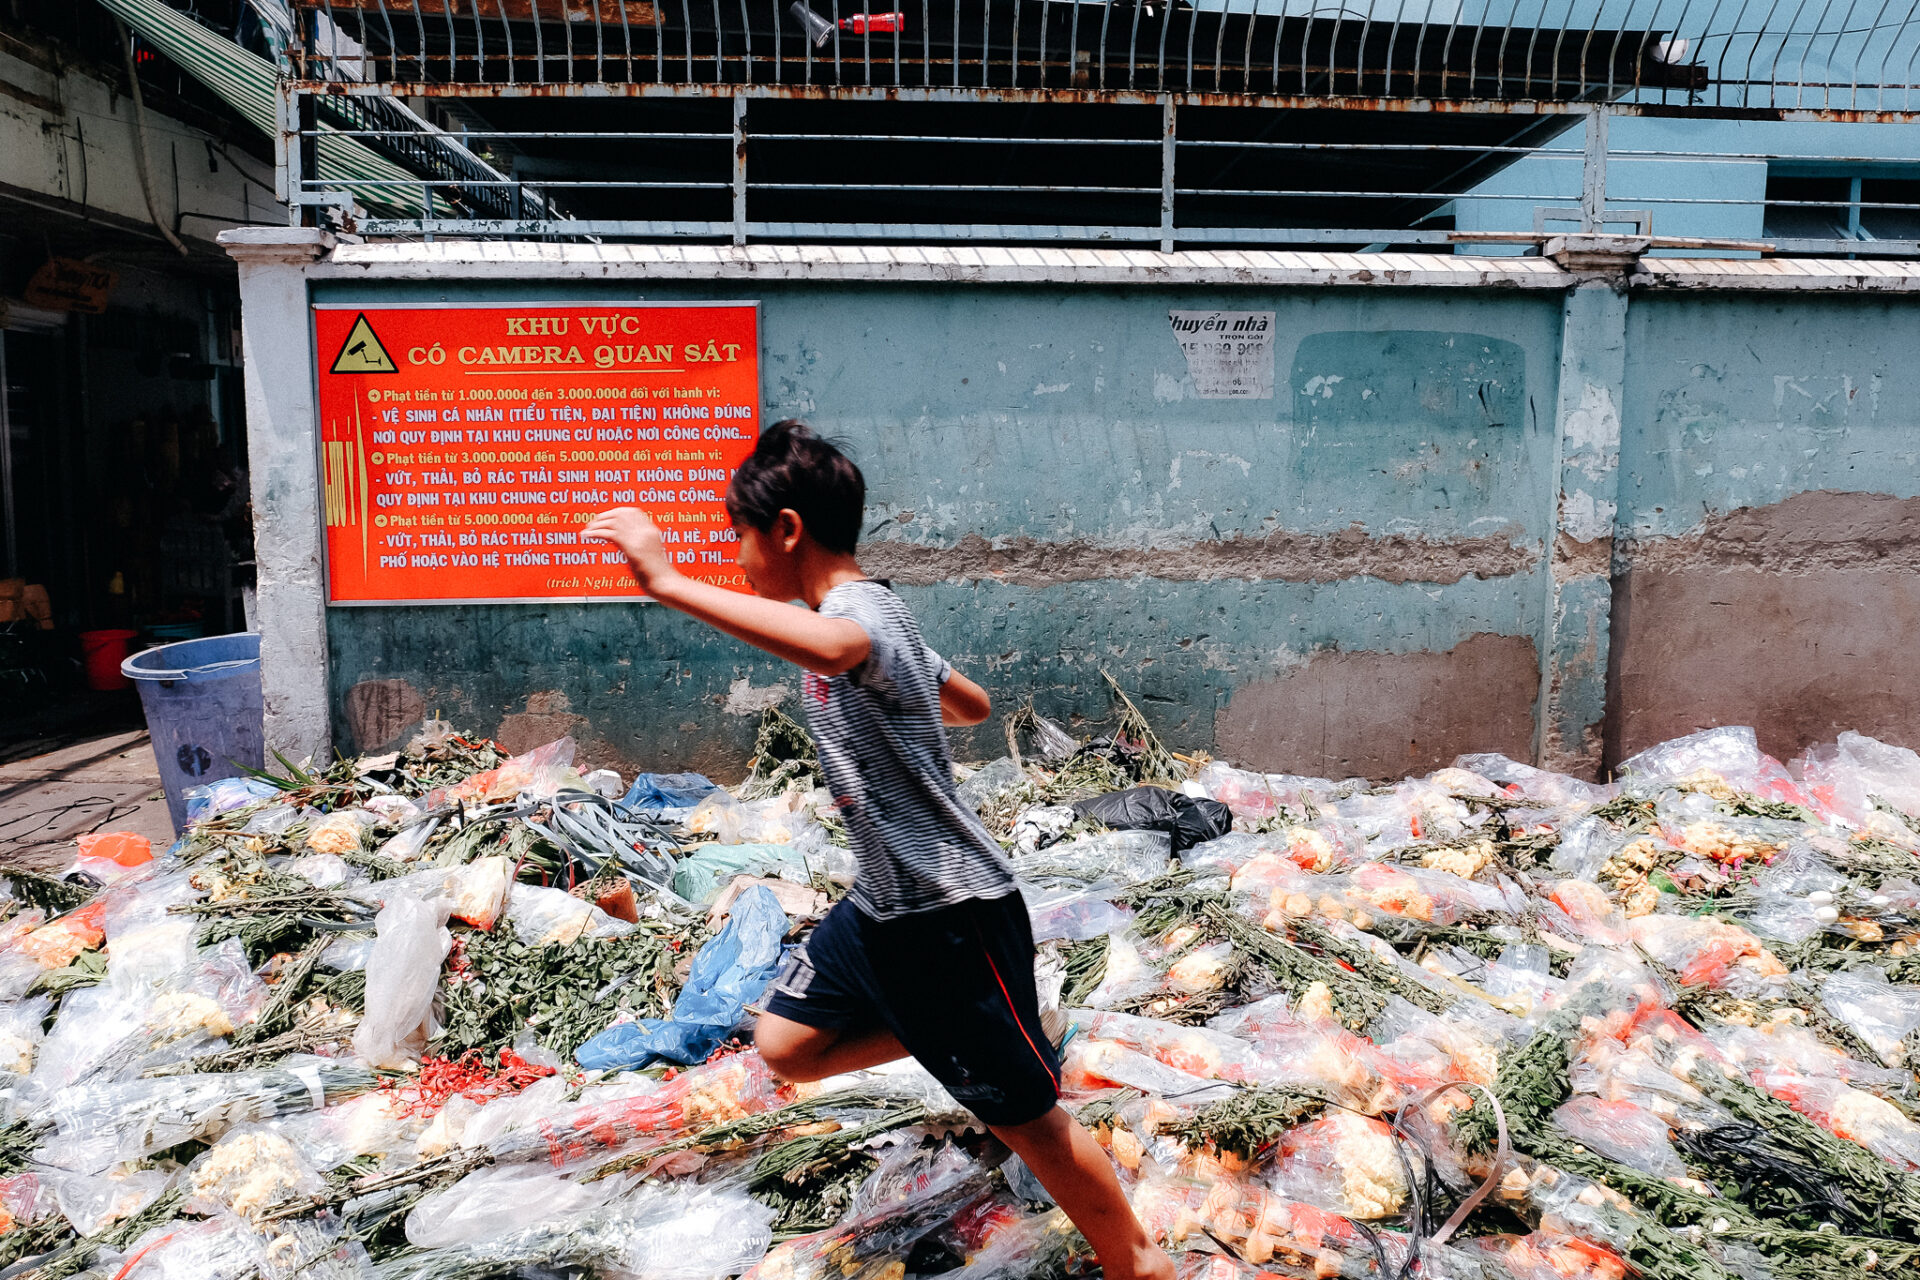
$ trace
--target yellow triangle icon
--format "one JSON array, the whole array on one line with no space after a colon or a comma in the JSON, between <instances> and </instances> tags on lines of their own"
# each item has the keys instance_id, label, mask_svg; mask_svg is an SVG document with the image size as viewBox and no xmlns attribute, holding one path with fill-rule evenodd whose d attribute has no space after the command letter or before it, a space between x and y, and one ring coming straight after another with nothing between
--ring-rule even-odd
<instances>
[{"instance_id":1,"label":"yellow triangle icon","mask_svg":"<svg viewBox=\"0 0 1920 1280\"><path fill-rule=\"evenodd\" d=\"M361 314L357 318L330 370L334 374L397 373L397 367L382 345L365 315Z\"/></svg>"}]
</instances>

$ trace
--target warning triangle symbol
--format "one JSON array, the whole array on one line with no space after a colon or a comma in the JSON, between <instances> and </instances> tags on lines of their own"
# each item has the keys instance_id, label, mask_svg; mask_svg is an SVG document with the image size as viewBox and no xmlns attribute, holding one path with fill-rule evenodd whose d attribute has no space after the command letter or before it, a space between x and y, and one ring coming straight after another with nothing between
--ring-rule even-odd
<instances>
[{"instance_id":1,"label":"warning triangle symbol","mask_svg":"<svg viewBox=\"0 0 1920 1280\"><path fill-rule=\"evenodd\" d=\"M397 373L397 367L383 346L364 314L358 316L330 370L334 374L356 374Z\"/></svg>"}]
</instances>

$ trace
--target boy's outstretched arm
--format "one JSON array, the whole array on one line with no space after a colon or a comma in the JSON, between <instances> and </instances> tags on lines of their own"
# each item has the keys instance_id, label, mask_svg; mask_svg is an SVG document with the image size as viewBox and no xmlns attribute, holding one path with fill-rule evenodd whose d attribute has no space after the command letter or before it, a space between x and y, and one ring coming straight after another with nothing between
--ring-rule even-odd
<instances>
[{"instance_id":1,"label":"boy's outstretched arm","mask_svg":"<svg viewBox=\"0 0 1920 1280\"><path fill-rule=\"evenodd\" d=\"M672 566L655 524L636 508L618 508L599 514L583 531L581 537L612 543L625 553L642 590L660 603L694 617L745 642L823 676L843 675L866 659L871 643L865 630L851 620L826 617L789 604L742 594L685 577Z\"/></svg>"},{"instance_id":2,"label":"boy's outstretched arm","mask_svg":"<svg viewBox=\"0 0 1920 1280\"><path fill-rule=\"evenodd\" d=\"M988 695L983 688L955 670L940 687L940 707L943 724L950 726L964 726L982 723L991 713L991 703Z\"/></svg>"}]
</instances>

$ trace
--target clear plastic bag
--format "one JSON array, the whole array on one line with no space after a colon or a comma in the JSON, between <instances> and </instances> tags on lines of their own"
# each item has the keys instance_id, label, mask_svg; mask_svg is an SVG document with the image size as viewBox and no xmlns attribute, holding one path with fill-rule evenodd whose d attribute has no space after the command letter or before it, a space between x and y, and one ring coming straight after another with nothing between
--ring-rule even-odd
<instances>
[{"instance_id":1,"label":"clear plastic bag","mask_svg":"<svg viewBox=\"0 0 1920 1280\"><path fill-rule=\"evenodd\" d=\"M1182 1026L1148 1018L1113 1012L1095 1012L1082 1015L1077 1021L1084 1033L1147 1054L1175 1069L1202 1078L1249 1082L1263 1077L1266 1065L1262 1055L1240 1038L1210 1028Z\"/></svg>"},{"instance_id":2,"label":"clear plastic bag","mask_svg":"<svg viewBox=\"0 0 1920 1280\"><path fill-rule=\"evenodd\" d=\"M773 1248L742 1280L890 1280L903 1274L906 1257L916 1243L986 1191L988 1168L975 1164L966 1175L932 1185L924 1192L903 1202L887 1204L867 1214L855 1216L827 1230L794 1239Z\"/></svg>"},{"instance_id":3,"label":"clear plastic bag","mask_svg":"<svg viewBox=\"0 0 1920 1280\"><path fill-rule=\"evenodd\" d=\"M1578 806L1589 807L1603 803L1612 797L1616 788L1583 781L1566 775L1539 769L1496 753L1465 754L1456 759L1454 767L1472 772L1544 807Z\"/></svg>"},{"instance_id":4,"label":"clear plastic bag","mask_svg":"<svg viewBox=\"0 0 1920 1280\"><path fill-rule=\"evenodd\" d=\"M79 1172L98 1172L125 1160L137 1159L242 1122L322 1108L331 1100L352 1096L373 1087L375 1075L357 1065L296 1056L273 1068L223 1074L201 1074L77 1085L55 1092L42 1106L41 1115L53 1128L35 1157L43 1162Z\"/></svg>"},{"instance_id":5,"label":"clear plastic bag","mask_svg":"<svg viewBox=\"0 0 1920 1280\"><path fill-rule=\"evenodd\" d=\"M1113 831L1083 836L1014 858L1011 863L1016 879L1023 884L1086 887L1101 885L1119 887L1152 878L1165 870L1171 854L1171 836L1161 831Z\"/></svg>"},{"instance_id":6,"label":"clear plastic bag","mask_svg":"<svg viewBox=\"0 0 1920 1280\"><path fill-rule=\"evenodd\" d=\"M1864 967L1831 974L1820 987L1820 1000L1827 1011L1857 1033L1890 1068L1908 1063L1905 1038L1920 1026L1920 991L1891 984L1880 969Z\"/></svg>"},{"instance_id":7,"label":"clear plastic bag","mask_svg":"<svg viewBox=\"0 0 1920 1280\"><path fill-rule=\"evenodd\" d=\"M1752 933L1730 922L1709 918L1649 915L1630 921L1631 940L1677 977L1683 986L1706 986L1738 995L1755 996L1784 990L1788 970Z\"/></svg>"},{"instance_id":8,"label":"clear plastic bag","mask_svg":"<svg viewBox=\"0 0 1920 1280\"><path fill-rule=\"evenodd\" d=\"M510 888L507 899L507 917L517 939L530 946L560 945L569 946L581 937L602 938L626 936L634 931L635 925L614 918L591 903L556 889L515 883Z\"/></svg>"},{"instance_id":9,"label":"clear plastic bag","mask_svg":"<svg viewBox=\"0 0 1920 1280\"><path fill-rule=\"evenodd\" d=\"M575 1183L537 1165L510 1165L478 1169L451 1186L422 1198L408 1213L405 1225L407 1242L417 1248L430 1249L473 1243L555 1218L582 1216L605 1205L619 1186L613 1179L591 1184Z\"/></svg>"},{"instance_id":10,"label":"clear plastic bag","mask_svg":"<svg viewBox=\"0 0 1920 1280\"><path fill-rule=\"evenodd\" d=\"M1400 1212L1409 1194L1407 1167L1391 1129L1380 1121L1335 1108L1323 1118L1295 1128L1282 1138L1277 1163L1270 1177L1273 1188L1286 1198L1301 1201L1359 1220L1381 1219Z\"/></svg>"},{"instance_id":11,"label":"clear plastic bag","mask_svg":"<svg viewBox=\"0 0 1920 1280\"><path fill-rule=\"evenodd\" d=\"M52 1002L50 997L40 996L0 1006L0 1074L23 1077L32 1071L36 1052L44 1040L43 1022Z\"/></svg>"},{"instance_id":12,"label":"clear plastic bag","mask_svg":"<svg viewBox=\"0 0 1920 1280\"><path fill-rule=\"evenodd\" d=\"M1671 1144L1669 1122L1631 1101L1606 1102L1596 1097L1582 1095L1571 1098L1553 1113L1553 1122L1574 1140L1623 1165L1662 1178L1686 1178L1687 1167Z\"/></svg>"},{"instance_id":13,"label":"clear plastic bag","mask_svg":"<svg viewBox=\"0 0 1920 1280\"><path fill-rule=\"evenodd\" d=\"M1920 753L1849 731L1841 733L1835 743L1811 748L1793 763L1816 810L1826 817L1875 834L1901 825L1876 812L1876 799L1912 817L1920 817Z\"/></svg>"},{"instance_id":14,"label":"clear plastic bag","mask_svg":"<svg viewBox=\"0 0 1920 1280\"><path fill-rule=\"evenodd\" d=\"M499 1161L545 1159L557 1168L605 1157L610 1153L631 1148L641 1151L671 1141L678 1136L771 1109L783 1102L783 1089L757 1053L747 1051L686 1071L658 1088L631 1096L584 1099L579 1103L498 1135L487 1146Z\"/></svg>"},{"instance_id":15,"label":"clear plastic bag","mask_svg":"<svg viewBox=\"0 0 1920 1280\"><path fill-rule=\"evenodd\" d=\"M325 1191L326 1185L286 1136L265 1125L247 1124L229 1129L211 1149L201 1154L187 1169L187 1209L205 1214L229 1211L248 1220L258 1220L263 1213L284 1201Z\"/></svg>"},{"instance_id":16,"label":"clear plastic bag","mask_svg":"<svg viewBox=\"0 0 1920 1280\"><path fill-rule=\"evenodd\" d=\"M978 812L1002 792L1029 781L1026 772L1009 757L1002 757L988 763L961 782L956 789L958 798L968 809Z\"/></svg>"},{"instance_id":17,"label":"clear plastic bag","mask_svg":"<svg viewBox=\"0 0 1920 1280\"><path fill-rule=\"evenodd\" d=\"M44 1176L45 1186L58 1210L81 1236L90 1236L137 1213L166 1190L173 1180L175 1174L157 1169L139 1170L120 1168L97 1176L49 1170Z\"/></svg>"},{"instance_id":18,"label":"clear plastic bag","mask_svg":"<svg viewBox=\"0 0 1920 1280\"><path fill-rule=\"evenodd\" d=\"M355 1053L375 1067L396 1068L412 1063L438 1029L432 1007L442 965L451 947L451 936L445 926L448 904L444 897L425 902L400 895L383 907L376 920L377 936L366 970L365 1012L353 1038Z\"/></svg>"}]
</instances>

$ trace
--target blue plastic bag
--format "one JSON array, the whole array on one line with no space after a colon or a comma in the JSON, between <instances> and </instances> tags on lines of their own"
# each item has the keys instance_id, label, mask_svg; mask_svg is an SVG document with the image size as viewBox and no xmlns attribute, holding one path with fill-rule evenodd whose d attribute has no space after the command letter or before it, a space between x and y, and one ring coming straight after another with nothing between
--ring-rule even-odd
<instances>
[{"instance_id":1,"label":"blue plastic bag","mask_svg":"<svg viewBox=\"0 0 1920 1280\"><path fill-rule=\"evenodd\" d=\"M641 773L634 780L622 801L625 806L646 810L693 807L699 804L704 798L720 788L701 774L687 772L669 774Z\"/></svg>"},{"instance_id":2,"label":"blue plastic bag","mask_svg":"<svg viewBox=\"0 0 1920 1280\"><path fill-rule=\"evenodd\" d=\"M575 1059L585 1069L616 1070L639 1067L657 1058L687 1066L705 1061L746 1014L746 1006L760 998L778 970L788 919L771 892L757 885L739 897L722 931L703 946L694 958L688 982L676 1000L671 1019L643 1019L610 1027L578 1048Z\"/></svg>"},{"instance_id":3,"label":"blue plastic bag","mask_svg":"<svg viewBox=\"0 0 1920 1280\"><path fill-rule=\"evenodd\" d=\"M279 788L263 780L249 777L228 777L185 791L186 817L190 824L251 803L256 800L279 794Z\"/></svg>"}]
</instances>

